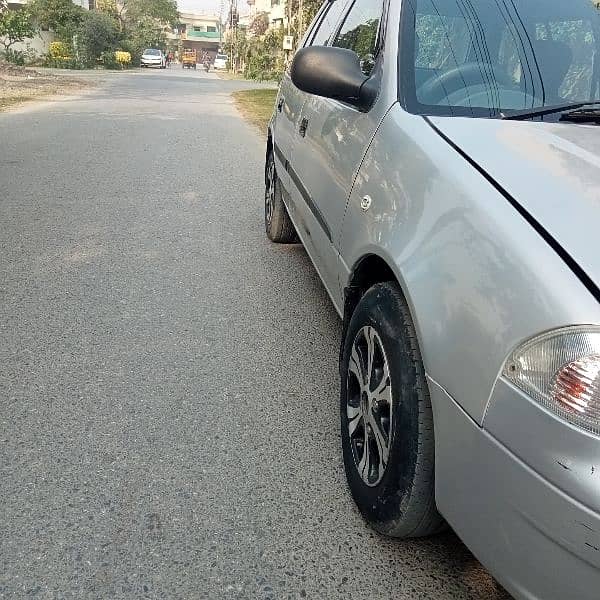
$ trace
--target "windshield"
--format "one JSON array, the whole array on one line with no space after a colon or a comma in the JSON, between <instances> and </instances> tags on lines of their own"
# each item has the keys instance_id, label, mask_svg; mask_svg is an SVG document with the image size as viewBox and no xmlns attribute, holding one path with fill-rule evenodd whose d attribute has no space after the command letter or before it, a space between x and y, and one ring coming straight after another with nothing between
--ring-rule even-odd
<instances>
[{"instance_id":1,"label":"windshield","mask_svg":"<svg viewBox=\"0 0 600 600\"><path fill-rule=\"evenodd\" d=\"M157 49L147 49L144 51L144 55L156 56L160 56L161 55L161 51Z\"/></svg>"},{"instance_id":2,"label":"windshield","mask_svg":"<svg viewBox=\"0 0 600 600\"><path fill-rule=\"evenodd\" d=\"M403 14L401 57L401 91L407 110L420 114L496 117L503 112L530 109L572 102L584 102L597 100L600 77L600 54L598 54L600 35L600 11L591 0L450 0L407 0Z\"/></svg>"},{"instance_id":3,"label":"windshield","mask_svg":"<svg viewBox=\"0 0 600 600\"><path fill-rule=\"evenodd\" d=\"M217 54L216 59L219 60L227 60L228 57L225 55L221 54Z\"/></svg>"}]
</instances>

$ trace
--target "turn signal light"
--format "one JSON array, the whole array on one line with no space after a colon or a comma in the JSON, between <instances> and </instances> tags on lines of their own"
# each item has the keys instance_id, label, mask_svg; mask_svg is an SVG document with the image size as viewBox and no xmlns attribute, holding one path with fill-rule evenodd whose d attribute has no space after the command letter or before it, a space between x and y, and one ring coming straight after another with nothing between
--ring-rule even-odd
<instances>
[{"instance_id":1,"label":"turn signal light","mask_svg":"<svg viewBox=\"0 0 600 600\"><path fill-rule=\"evenodd\" d=\"M526 342L509 356L503 371L504 377L546 408L570 423L594 434L600 435L600 326L564 328L541 335Z\"/></svg>"}]
</instances>

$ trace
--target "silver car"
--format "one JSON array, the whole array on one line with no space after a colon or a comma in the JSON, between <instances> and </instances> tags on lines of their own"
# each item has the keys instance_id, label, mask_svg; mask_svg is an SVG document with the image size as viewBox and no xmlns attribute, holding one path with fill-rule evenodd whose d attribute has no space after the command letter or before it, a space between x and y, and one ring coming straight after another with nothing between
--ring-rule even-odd
<instances>
[{"instance_id":1,"label":"silver car","mask_svg":"<svg viewBox=\"0 0 600 600\"><path fill-rule=\"evenodd\" d=\"M344 324L340 356L342 451L350 490L365 519L380 533L408 538L433 534L448 523L505 588L518 599L597 600L600 596L600 157L600 10L589 0L330 0L324 3L282 83L267 137L265 227L272 242L303 242Z\"/></svg>"},{"instance_id":2,"label":"silver car","mask_svg":"<svg viewBox=\"0 0 600 600\"><path fill-rule=\"evenodd\" d=\"M161 69L166 68L166 59L164 53L159 49L151 49L145 49L141 57L140 63L140 67L143 68L157 67Z\"/></svg>"}]
</instances>

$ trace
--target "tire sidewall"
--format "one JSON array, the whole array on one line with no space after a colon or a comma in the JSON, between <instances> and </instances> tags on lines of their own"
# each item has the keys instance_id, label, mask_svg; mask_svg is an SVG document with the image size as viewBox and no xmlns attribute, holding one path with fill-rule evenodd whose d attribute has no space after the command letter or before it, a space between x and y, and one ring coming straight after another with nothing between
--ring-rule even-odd
<instances>
[{"instance_id":1,"label":"tire sidewall","mask_svg":"<svg viewBox=\"0 0 600 600\"><path fill-rule=\"evenodd\" d=\"M359 303L350 321L344 342L342 358L342 374L340 400L341 432L344 464L351 493L363 516L381 533L388 533L392 527L396 527L408 505L415 475L418 454L419 432L419 399L417 373L414 364L414 348L411 343L397 298L391 291L388 284L378 284L369 290ZM364 483L356 467L349 436L346 410L347 402L347 377L349 358L356 335L365 326L373 327L381 339L389 365L392 390L392 417L391 440L388 464L382 479L376 486L370 487Z\"/></svg>"}]
</instances>

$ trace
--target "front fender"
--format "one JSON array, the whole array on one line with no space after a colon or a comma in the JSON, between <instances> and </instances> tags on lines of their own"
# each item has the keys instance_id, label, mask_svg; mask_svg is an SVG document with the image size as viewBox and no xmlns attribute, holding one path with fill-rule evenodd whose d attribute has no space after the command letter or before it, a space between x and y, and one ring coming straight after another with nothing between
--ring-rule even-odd
<instances>
[{"instance_id":1,"label":"front fender","mask_svg":"<svg viewBox=\"0 0 600 600\"><path fill-rule=\"evenodd\" d=\"M492 389L506 356L521 341L548 329L575 323L600 322L599 304L558 256L495 188L420 117L406 113L396 104L386 116L365 157L349 199L342 231L342 287L348 286L353 266L364 256L373 252L382 257L394 272L411 308L427 373L445 389L477 423L481 424ZM369 211L361 210L360 201L366 194L373 199Z\"/></svg>"}]
</instances>

